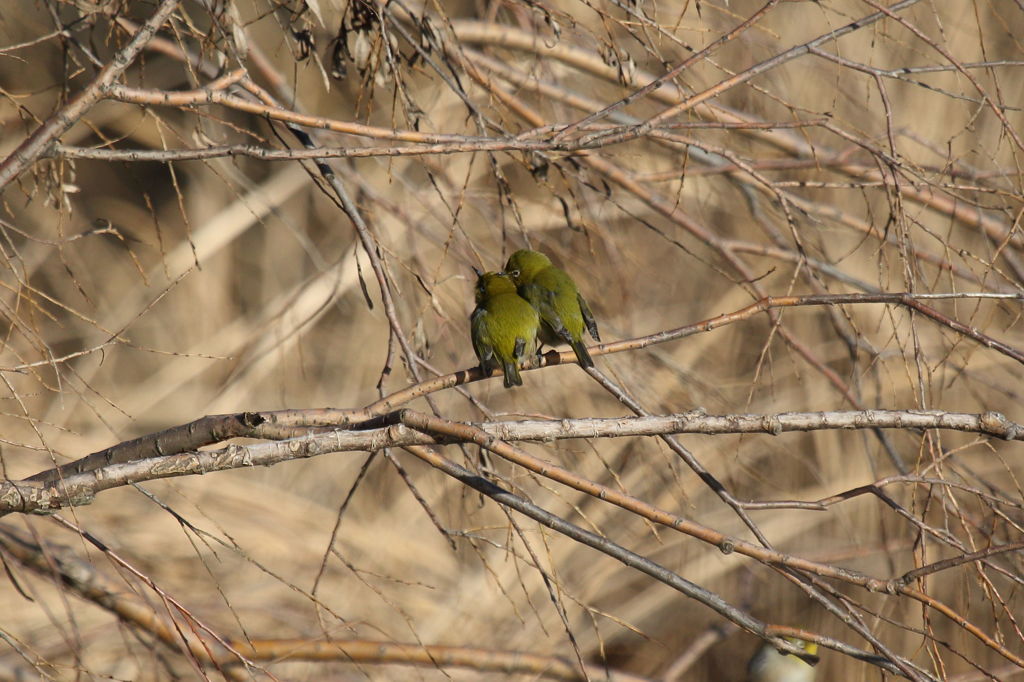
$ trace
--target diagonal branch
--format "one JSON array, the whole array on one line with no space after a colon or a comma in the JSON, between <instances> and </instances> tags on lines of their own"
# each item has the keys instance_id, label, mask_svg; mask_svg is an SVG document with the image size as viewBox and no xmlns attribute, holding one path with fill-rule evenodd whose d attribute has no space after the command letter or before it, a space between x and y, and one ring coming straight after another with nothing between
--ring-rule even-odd
<instances>
[{"instance_id":1,"label":"diagonal branch","mask_svg":"<svg viewBox=\"0 0 1024 682\"><path fill-rule=\"evenodd\" d=\"M132 63L178 6L181 0L162 0L155 13L138 30L129 43L104 66L94 80L61 109L54 114L19 145L7 158L0 162L0 192L45 153L54 142L77 122L91 107L104 97L106 91Z\"/></svg>"}]
</instances>

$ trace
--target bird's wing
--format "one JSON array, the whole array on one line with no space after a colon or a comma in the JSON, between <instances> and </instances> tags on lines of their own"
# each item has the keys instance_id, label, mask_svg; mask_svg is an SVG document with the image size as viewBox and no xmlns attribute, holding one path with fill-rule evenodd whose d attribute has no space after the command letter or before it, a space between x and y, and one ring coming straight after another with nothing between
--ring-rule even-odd
<instances>
[{"instance_id":1,"label":"bird's wing","mask_svg":"<svg viewBox=\"0 0 1024 682\"><path fill-rule=\"evenodd\" d=\"M484 308L478 306L471 315L471 336L474 350L484 370L488 371L493 368L494 353L487 323L488 311Z\"/></svg>"},{"instance_id":2,"label":"bird's wing","mask_svg":"<svg viewBox=\"0 0 1024 682\"><path fill-rule=\"evenodd\" d=\"M571 342L571 336L565 326L555 306L555 292L549 289L534 283L529 283L520 287L519 295L528 300L538 313L542 321L547 324L556 335L567 342Z\"/></svg>"},{"instance_id":3,"label":"bird's wing","mask_svg":"<svg viewBox=\"0 0 1024 682\"><path fill-rule=\"evenodd\" d=\"M577 299L586 327L591 335L596 341L600 342L600 339L597 325L589 306L581 294L577 293Z\"/></svg>"}]
</instances>

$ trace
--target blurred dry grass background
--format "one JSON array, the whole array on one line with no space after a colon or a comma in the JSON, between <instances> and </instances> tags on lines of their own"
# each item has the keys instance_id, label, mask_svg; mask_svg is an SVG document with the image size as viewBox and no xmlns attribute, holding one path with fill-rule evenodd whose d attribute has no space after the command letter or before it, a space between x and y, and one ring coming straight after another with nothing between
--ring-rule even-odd
<instances>
[{"instance_id":1,"label":"blurred dry grass background","mask_svg":"<svg viewBox=\"0 0 1024 682\"><path fill-rule=\"evenodd\" d=\"M609 340L637 337L741 308L761 295L876 291L1020 293L1024 77L1020 3L918 3L743 81L637 138L588 150L482 151L332 161L376 239L404 331L427 375L471 368L472 266L494 269L527 243L548 253L576 277ZM238 156L168 161L81 158L84 149L177 150L232 144L298 147L282 125L232 107L144 105L111 95L92 108L0 196L2 473L13 481L116 443L214 413L326 406L359 407L413 382L384 314L377 282L354 229L310 164ZM657 679L720 617L645 575L498 507L399 450L392 453L456 543L440 534L387 458L375 457L343 516L331 551L332 528L367 455L345 452L265 468L156 481L109 491L62 516L85 528L224 638L354 638L516 650L575 660L570 635L586 661ZM762 9L758 2L487 2L351 4L338 0L186 0L122 79L128 86L169 91L193 90L238 67L296 112L390 129L493 138L580 119L664 73ZM653 412L765 413L870 408L1000 412L1020 422L1020 364L899 306L798 307L646 349L601 356L596 363ZM965 486L899 484L885 489L904 510L963 543L960 550L926 533L874 496L858 496L821 512L783 508L749 512L772 544L781 551L889 578L940 559L1022 539L1020 448L976 433L889 431L890 448L912 473ZM0 679L170 679L200 675L186 657L3 554L9 573L0 593ZM120 50L157 2L10 0L0 19L1 153L5 157ZM798 627L871 649L775 570L653 525L608 504L496 462L502 481L540 505L671 569L769 623ZM896 473L890 453L868 429L793 434L680 437L701 462L741 500L818 500ZM734 536L751 537L739 518L657 438L623 438L524 445L539 457ZM627 126L876 10L870 1L774 2L755 23L655 91L596 122ZM954 623L909 600L833 583L862 609L863 623L890 648L941 679L1008 679L1017 668ZM1021 552L930 574L923 586L1021 657ZM527 372L525 388L508 391L494 378L466 389L499 418L619 416L625 408L573 364ZM271 662L240 676L258 679L498 679L506 674L340 662ZM3 524L71 547L98 571L167 614L151 587L50 518L8 515ZM943 313L1017 348L1024 347L1017 300L967 298L926 302ZM738 681L758 639L732 630L677 679ZM878 668L824 649L818 680L881 680ZM452 389L431 396L440 416L482 421L480 408ZM407 146L411 143L320 130L323 147ZM446 456L476 467L476 447L448 448ZM555 606L536 560L554 584ZM979 491L1016 502L991 504Z\"/></svg>"}]
</instances>

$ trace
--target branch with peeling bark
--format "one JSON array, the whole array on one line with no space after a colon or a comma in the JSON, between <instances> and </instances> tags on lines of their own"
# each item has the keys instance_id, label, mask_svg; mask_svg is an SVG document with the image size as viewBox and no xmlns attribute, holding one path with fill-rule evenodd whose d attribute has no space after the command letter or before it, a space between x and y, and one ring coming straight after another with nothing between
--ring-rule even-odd
<instances>
[{"instance_id":1,"label":"branch with peeling bark","mask_svg":"<svg viewBox=\"0 0 1024 682\"><path fill-rule=\"evenodd\" d=\"M269 466L287 461L341 452L372 452L395 447L476 442L476 432L504 441L540 441L684 434L718 435L752 433L775 434L836 429L946 429L990 435L1005 440L1024 440L1024 427L995 412L977 414L906 410L884 410L784 413L769 415L708 415L699 411L665 416L539 420L464 424L475 430L470 434L440 436L402 426L410 411L399 411L375 420L379 428L371 420L350 431L343 422L332 428L320 411L310 410L307 427L298 426L305 411L288 411L289 430L314 430L310 435L250 445L233 444L217 450L188 449L172 454L157 454L162 434L187 432L207 420L240 425L234 433L207 431L202 446L228 438L261 437L264 426L271 424L275 413L245 413L238 415L219 415L113 447L64 466L40 472L25 479L0 483L0 513L48 513L57 509L91 503L99 492L143 481L202 474L254 466ZM802 508L823 509L818 503L804 503Z\"/></svg>"}]
</instances>

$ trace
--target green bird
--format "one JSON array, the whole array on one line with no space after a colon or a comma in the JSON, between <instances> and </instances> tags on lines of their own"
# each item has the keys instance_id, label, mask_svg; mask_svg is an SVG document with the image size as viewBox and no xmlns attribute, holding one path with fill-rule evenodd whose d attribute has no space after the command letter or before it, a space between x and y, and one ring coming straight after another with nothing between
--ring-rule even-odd
<instances>
[{"instance_id":1,"label":"green bird","mask_svg":"<svg viewBox=\"0 0 1024 682\"><path fill-rule=\"evenodd\" d=\"M772 644L765 642L750 660L748 666L748 682L814 682L816 670L812 665L792 654L779 652ZM803 649L809 654L817 655L818 644L811 642L806 642L794 637L787 636L783 638Z\"/></svg>"},{"instance_id":2,"label":"green bird","mask_svg":"<svg viewBox=\"0 0 1024 682\"><path fill-rule=\"evenodd\" d=\"M523 360L537 353L540 319L536 310L525 300L518 295L516 287L512 280L503 273L478 273L476 288L476 307L471 316L471 334L473 346L483 373L488 375L499 366L504 370L504 387L521 386L523 382L518 367Z\"/></svg>"},{"instance_id":3,"label":"green bird","mask_svg":"<svg viewBox=\"0 0 1024 682\"><path fill-rule=\"evenodd\" d=\"M542 321L540 339L545 343L553 346L562 343L570 345L575 353L581 366L585 368L595 366L582 339L585 328L595 340L600 341L597 325L590 309L571 277L562 270L554 266L547 256L538 252L524 249L513 253L506 264L505 272L515 282L520 296L528 301L538 312Z\"/></svg>"}]
</instances>

